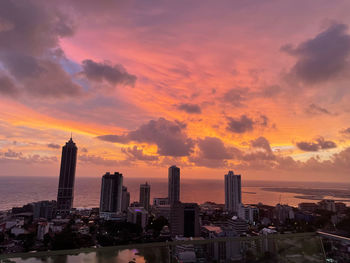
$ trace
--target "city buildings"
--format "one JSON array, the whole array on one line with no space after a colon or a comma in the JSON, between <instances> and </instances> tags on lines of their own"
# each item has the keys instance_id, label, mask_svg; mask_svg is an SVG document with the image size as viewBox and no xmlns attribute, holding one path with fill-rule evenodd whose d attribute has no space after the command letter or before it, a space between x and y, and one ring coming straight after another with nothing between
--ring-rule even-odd
<instances>
[{"instance_id":1,"label":"city buildings","mask_svg":"<svg viewBox=\"0 0 350 263\"><path fill-rule=\"evenodd\" d=\"M239 209L242 202L241 195L241 175L234 174L234 172L233 171L229 171L225 176L225 207L227 211L235 214L238 215Z\"/></svg>"},{"instance_id":2,"label":"city buildings","mask_svg":"<svg viewBox=\"0 0 350 263\"><path fill-rule=\"evenodd\" d=\"M127 220L128 222L136 224L140 226L144 229L148 222L148 213L146 209L142 207L129 207L128 210Z\"/></svg>"},{"instance_id":3,"label":"city buildings","mask_svg":"<svg viewBox=\"0 0 350 263\"><path fill-rule=\"evenodd\" d=\"M130 194L127 189L127 187L123 186L122 187L122 198L121 211L124 213L126 213L130 204Z\"/></svg>"},{"instance_id":4,"label":"city buildings","mask_svg":"<svg viewBox=\"0 0 350 263\"><path fill-rule=\"evenodd\" d=\"M246 221L246 220L239 218L235 216L231 217L233 218L227 220L227 226L228 226L238 234L236 235L241 235L246 234L248 229L248 225Z\"/></svg>"},{"instance_id":5,"label":"city buildings","mask_svg":"<svg viewBox=\"0 0 350 263\"><path fill-rule=\"evenodd\" d=\"M140 206L145 208L148 212L150 209L150 185L146 182L145 184L141 184L140 187L140 195L139 200Z\"/></svg>"},{"instance_id":6,"label":"city buildings","mask_svg":"<svg viewBox=\"0 0 350 263\"><path fill-rule=\"evenodd\" d=\"M112 174L108 172L102 177L101 189L100 206L100 217L107 220L117 216L117 214L121 212L122 206L122 194L123 178L122 174L116 172Z\"/></svg>"},{"instance_id":7,"label":"city buildings","mask_svg":"<svg viewBox=\"0 0 350 263\"><path fill-rule=\"evenodd\" d=\"M298 207L301 211L306 212L313 212L317 210L318 209L318 205L315 203L304 202L299 204L298 203Z\"/></svg>"},{"instance_id":8,"label":"city buildings","mask_svg":"<svg viewBox=\"0 0 350 263\"><path fill-rule=\"evenodd\" d=\"M179 202L171 205L170 216L170 222L171 234L174 238L176 236L191 237L196 237L200 236L199 210L198 204L194 203L183 203Z\"/></svg>"},{"instance_id":9,"label":"city buildings","mask_svg":"<svg viewBox=\"0 0 350 263\"><path fill-rule=\"evenodd\" d=\"M319 202L318 201L319 208L323 210L331 211L332 212L336 212L336 210L335 201L333 200L323 200Z\"/></svg>"},{"instance_id":10,"label":"city buildings","mask_svg":"<svg viewBox=\"0 0 350 263\"><path fill-rule=\"evenodd\" d=\"M277 204L274 209L275 217L280 223L284 223L287 219L292 220L295 218L295 214L293 210L293 207L286 205Z\"/></svg>"},{"instance_id":11,"label":"city buildings","mask_svg":"<svg viewBox=\"0 0 350 263\"><path fill-rule=\"evenodd\" d=\"M62 149L61 163L59 181L57 200L57 210L59 215L64 216L69 214L71 209L72 209L74 196L74 187L76 167L77 157L77 151L78 149L72 139L71 137L70 139Z\"/></svg>"},{"instance_id":12,"label":"city buildings","mask_svg":"<svg viewBox=\"0 0 350 263\"><path fill-rule=\"evenodd\" d=\"M49 220L50 220L53 218L54 218L56 212L57 202L53 200L51 201L41 201L33 203L33 219L37 219L42 218Z\"/></svg>"},{"instance_id":13,"label":"city buildings","mask_svg":"<svg viewBox=\"0 0 350 263\"><path fill-rule=\"evenodd\" d=\"M169 203L169 199L167 198L154 198L153 201L153 205L155 206L164 205L168 205Z\"/></svg>"},{"instance_id":14,"label":"city buildings","mask_svg":"<svg viewBox=\"0 0 350 263\"><path fill-rule=\"evenodd\" d=\"M171 205L180 201L180 168L179 168L175 166L171 166L168 170L168 194L169 204Z\"/></svg>"},{"instance_id":15,"label":"city buildings","mask_svg":"<svg viewBox=\"0 0 350 263\"><path fill-rule=\"evenodd\" d=\"M253 224L257 222L259 218L259 210L257 207L248 205L249 206L243 206L245 205L241 204L238 213L238 217L247 221L248 223Z\"/></svg>"}]
</instances>

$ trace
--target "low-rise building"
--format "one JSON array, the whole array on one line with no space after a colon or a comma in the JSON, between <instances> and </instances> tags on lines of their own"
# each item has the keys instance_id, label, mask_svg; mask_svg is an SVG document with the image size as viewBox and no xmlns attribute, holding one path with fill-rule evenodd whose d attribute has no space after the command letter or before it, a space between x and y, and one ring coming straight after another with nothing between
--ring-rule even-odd
<instances>
[{"instance_id":1,"label":"low-rise building","mask_svg":"<svg viewBox=\"0 0 350 263\"><path fill-rule=\"evenodd\" d=\"M49 233L50 228L50 224L47 222L40 222L38 223L37 232L37 239L40 240L44 240L44 238L45 234Z\"/></svg>"},{"instance_id":2,"label":"low-rise building","mask_svg":"<svg viewBox=\"0 0 350 263\"><path fill-rule=\"evenodd\" d=\"M305 211L309 212L313 212L317 210L318 209L318 205L315 203L308 202L304 202L299 204L298 203L298 207L301 211L305 212Z\"/></svg>"},{"instance_id":3,"label":"low-rise building","mask_svg":"<svg viewBox=\"0 0 350 263\"><path fill-rule=\"evenodd\" d=\"M153 200L153 204L154 206L158 206L169 205L169 199L167 198L154 198Z\"/></svg>"},{"instance_id":4,"label":"low-rise building","mask_svg":"<svg viewBox=\"0 0 350 263\"><path fill-rule=\"evenodd\" d=\"M148 222L148 212L142 207L129 207L128 210L127 221L138 225L142 227L144 229Z\"/></svg>"},{"instance_id":5,"label":"low-rise building","mask_svg":"<svg viewBox=\"0 0 350 263\"><path fill-rule=\"evenodd\" d=\"M336 208L334 200L323 200L319 202L318 201L319 208L323 210L331 211L332 212L336 212Z\"/></svg>"}]
</instances>

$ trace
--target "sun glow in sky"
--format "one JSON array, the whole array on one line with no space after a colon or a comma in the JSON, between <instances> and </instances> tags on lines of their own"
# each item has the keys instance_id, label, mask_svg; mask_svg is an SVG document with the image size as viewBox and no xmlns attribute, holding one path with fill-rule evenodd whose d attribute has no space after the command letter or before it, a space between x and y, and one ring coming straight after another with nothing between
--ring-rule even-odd
<instances>
[{"instance_id":1,"label":"sun glow in sky","mask_svg":"<svg viewBox=\"0 0 350 263\"><path fill-rule=\"evenodd\" d=\"M100 176L107 171L120 171L126 176L149 177L166 176L168 166L175 164L182 168L182 176L189 178L221 178L228 169L241 173L244 179L267 180L350 181L350 30L350 1L273 1L128 1L107 0L101 1L15 1L5 0L0 3L0 176L17 175L58 176L61 147L69 139L71 131L78 148L77 176Z\"/></svg>"}]
</instances>

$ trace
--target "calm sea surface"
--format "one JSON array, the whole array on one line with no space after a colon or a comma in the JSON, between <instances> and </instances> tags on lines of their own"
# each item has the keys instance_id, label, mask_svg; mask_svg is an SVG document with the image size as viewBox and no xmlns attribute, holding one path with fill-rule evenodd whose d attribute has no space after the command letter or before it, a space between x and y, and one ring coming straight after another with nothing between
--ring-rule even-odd
<instances>
[{"instance_id":1,"label":"calm sea surface","mask_svg":"<svg viewBox=\"0 0 350 263\"><path fill-rule=\"evenodd\" d=\"M21 206L27 203L42 200L55 200L57 195L58 178L48 177L0 177L0 210L6 210L16 206ZM301 195L296 193L268 191L261 188L280 188L317 189L328 188L326 189L344 190L348 189L350 194L350 184L346 185L342 183L281 182L255 181L242 181L242 199L245 204L256 204L260 202L269 205L275 205L280 202L284 204L295 206L299 203L309 201L308 198L302 199L295 197ZM203 203L206 201L212 201L218 203L224 203L224 182L221 180L205 180L181 179L181 201ZM76 177L75 190L74 206L78 208L99 207L101 178ZM167 178L148 178L147 180L151 185L151 201L155 197L167 197ZM131 201L137 201L139 198L139 185L145 182L146 178L130 178L124 177L124 185L127 186L131 196ZM326 198L335 199L331 195ZM344 203L350 204L350 200Z\"/></svg>"}]
</instances>

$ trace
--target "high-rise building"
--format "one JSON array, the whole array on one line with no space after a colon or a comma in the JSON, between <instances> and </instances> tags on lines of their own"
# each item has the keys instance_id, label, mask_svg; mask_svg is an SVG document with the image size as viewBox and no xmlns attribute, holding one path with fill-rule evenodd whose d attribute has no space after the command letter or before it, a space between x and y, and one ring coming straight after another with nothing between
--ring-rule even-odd
<instances>
[{"instance_id":1,"label":"high-rise building","mask_svg":"<svg viewBox=\"0 0 350 263\"><path fill-rule=\"evenodd\" d=\"M168 194L169 204L171 205L180 201L180 168L179 168L175 166L171 166L168 170Z\"/></svg>"},{"instance_id":2,"label":"high-rise building","mask_svg":"<svg viewBox=\"0 0 350 263\"><path fill-rule=\"evenodd\" d=\"M197 237L200 235L199 212L199 208L198 204L194 203L185 203L177 202L171 206L170 215L170 221L171 235L174 236L193 237Z\"/></svg>"},{"instance_id":3,"label":"high-rise building","mask_svg":"<svg viewBox=\"0 0 350 263\"><path fill-rule=\"evenodd\" d=\"M130 204L130 194L127 190L127 187L123 186L122 187L122 200L121 211L123 212L127 212L128 208Z\"/></svg>"},{"instance_id":4,"label":"high-rise building","mask_svg":"<svg viewBox=\"0 0 350 263\"><path fill-rule=\"evenodd\" d=\"M72 139L72 137L62 148L62 150L60 173L58 190L57 201L57 211L59 215L65 215L69 214L71 209L72 209L74 196L74 187L76 167L77 157L77 151L78 149Z\"/></svg>"},{"instance_id":5,"label":"high-rise building","mask_svg":"<svg viewBox=\"0 0 350 263\"><path fill-rule=\"evenodd\" d=\"M140 187L140 195L139 200L140 206L145 208L148 212L149 211L150 205L150 185L146 182L145 184L141 184Z\"/></svg>"},{"instance_id":6,"label":"high-rise building","mask_svg":"<svg viewBox=\"0 0 350 263\"><path fill-rule=\"evenodd\" d=\"M110 219L120 213L122 208L122 194L123 178L122 174L116 172L112 174L108 172L102 177L101 189L100 206L100 217L107 219Z\"/></svg>"},{"instance_id":7,"label":"high-rise building","mask_svg":"<svg viewBox=\"0 0 350 263\"><path fill-rule=\"evenodd\" d=\"M237 215L239 211L240 206L242 202L241 197L241 175L234 174L234 172L233 171L229 171L225 176L225 207L228 212L232 212L236 214Z\"/></svg>"}]
</instances>

